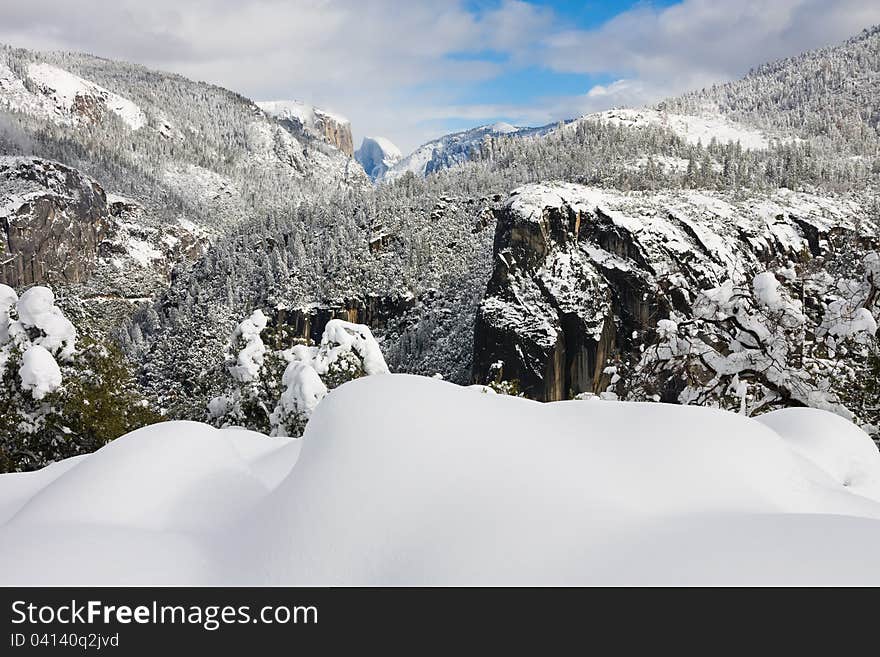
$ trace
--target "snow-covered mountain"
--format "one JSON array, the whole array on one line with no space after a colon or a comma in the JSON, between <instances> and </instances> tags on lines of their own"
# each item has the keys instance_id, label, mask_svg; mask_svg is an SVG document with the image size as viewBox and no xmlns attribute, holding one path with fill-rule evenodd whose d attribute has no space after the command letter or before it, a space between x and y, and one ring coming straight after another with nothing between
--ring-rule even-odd
<instances>
[{"instance_id":1,"label":"snow-covered mountain","mask_svg":"<svg viewBox=\"0 0 880 657\"><path fill-rule=\"evenodd\" d=\"M502 299L516 307L515 285L496 298L495 289L505 289L502 261L541 288L529 267L513 260L495 229L509 217L502 207L511 190L534 183L576 183L609 195L611 209L628 219L627 228L584 220L597 233L578 242L607 241L595 247L636 263L629 273L646 308L667 308L669 298L695 300L715 288L733 282L755 299L754 279L763 269L775 271L787 287L814 286L803 302L836 304L830 314L807 308L805 329L811 335L838 311L869 327L863 312L826 285L828 280L848 281L853 299L871 300L868 261L877 244L851 228L872 212L878 171L873 164L880 140L871 126L871 106L863 107L861 141L843 142L728 115L723 106L703 98L698 104L638 110L617 110L586 116L567 125L522 131L509 126L484 127L435 142L396 164L377 187L298 208L297 214L251 224L247 233L230 237L175 281L152 317L137 321L152 363L148 386L165 399L217 350L243 316L240 307L263 308L272 331L286 331L302 339L313 338L312 328L335 316L371 326L393 371L441 375L457 383L493 381L541 398L542 392L522 372L533 372L542 380L548 360L524 350L520 357L513 335L540 336L557 322L569 342L586 344L593 334L567 336L571 317L554 306L565 289L587 310L597 298L581 296L583 279L566 271L563 252L553 288L520 313L501 312L492 320L492 338L480 325L480 307ZM662 387L660 370L682 362L640 363L628 346L603 351L587 368L599 377L566 375L555 379L559 396L599 390L624 396ZM661 337L657 322L677 319L647 310L636 340L623 312L612 309L616 345L656 346ZM689 227L709 241L729 244L744 269L721 280L729 268L687 232ZM870 365L862 348L847 347L828 362L864 375ZM625 390L602 358L620 358L638 377L657 378ZM786 196L789 191L814 197L818 214L849 208L840 224L819 222L807 206ZM220 326L203 347L192 345L187 336L207 319ZM668 213L690 219L662 238L649 235ZM768 106L776 102L775 83L751 81L750 94L765 93ZM539 239L520 255L526 264L549 257ZM857 398L843 402L868 423L880 420ZM880 63L862 55L834 57L856 68ZM810 255L795 253L796 247L773 250L777 240L802 246ZM622 309L636 293L620 283ZM782 77L796 80L801 71L795 61ZM753 380L745 383L747 398L763 385ZM726 220L712 219L716 207L728 207ZM740 223L755 228L747 236L731 228ZM860 41L839 46L845 52L865 47ZM417 183L398 174L413 166ZM813 392L821 390L823 377L812 378ZM181 358L176 342L186 343L189 353ZM667 280L660 271L686 271ZM623 257L615 240L629 245ZM628 197L635 192L645 195L640 202ZM618 289L606 281L603 294ZM226 262L218 279L216 262ZM877 34L862 37L876 45ZM693 337L681 335L680 346Z\"/></svg>"},{"instance_id":2,"label":"snow-covered mountain","mask_svg":"<svg viewBox=\"0 0 880 657\"><path fill-rule=\"evenodd\" d=\"M841 46L760 69L743 80L638 110L612 110L547 127L484 126L434 140L403 159L380 139L366 140L355 162L339 149L340 121L300 103L256 104L232 91L85 55L2 50L0 153L28 176L70 170L61 189L54 174L43 181L2 180L5 261L17 287L43 281L59 286L58 305L78 322L95 326L105 296L133 301L110 322L152 408L174 419L204 419L207 402L221 395L230 334L258 309L266 321L259 332L272 354L315 340L333 318L370 326L391 370L477 383L546 400L585 395L708 404L759 414L771 407L804 404L834 409L877 433L880 405L869 383L880 375L874 327L878 318L876 215L880 144L876 98L880 97L880 33L873 30ZM96 233L66 234L62 226L85 227L96 217ZM75 251L67 278L58 283L59 263ZM365 168L383 184L371 185ZM858 79L857 94L845 81Z\"/></svg>"},{"instance_id":3,"label":"snow-covered mountain","mask_svg":"<svg viewBox=\"0 0 880 657\"><path fill-rule=\"evenodd\" d=\"M365 137L359 149L355 152L354 157L362 166L369 177L374 181L381 179L398 162L403 158L402 154L396 145L384 137Z\"/></svg>"},{"instance_id":4,"label":"snow-covered mountain","mask_svg":"<svg viewBox=\"0 0 880 657\"><path fill-rule=\"evenodd\" d=\"M311 194L329 184L366 184L366 178L341 150L351 155L350 126L346 120L321 110L301 108L302 123L276 118L245 97L225 89L135 65L73 53L40 53L3 46L0 50L0 138L5 154L33 156L59 161L95 178L105 189L154 204L158 210L167 212L169 194L188 206L189 219L206 227L227 225Z\"/></svg>"},{"instance_id":5,"label":"snow-covered mountain","mask_svg":"<svg viewBox=\"0 0 880 657\"><path fill-rule=\"evenodd\" d=\"M304 130L334 146L348 156L353 156L353 140L351 130L351 125L348 119L338 114L318 108L303 102L295 100L282 100L278 101L261 101L256 104L269 115L283 121L292 122Z\"/></svg>"},{"instance_id":6,"label":"snow-covered mountain","mask_svg":"<svg viewBox=\"0 0 880 657\"><path fill-rule=\"evenodd\" d=\"M16 285L44 282L93 286L95 298L110 295L142 299L163 289L175 260L200 254L192 240L204 244L225 229L264 214L279 213L329 186L369 186L369 180L341 149L350 151L350 127L346 121L321 110L310 110L308 122L299 125L268 114L251 101L225 89L125 63L70 53L39 53L2 46L0 50L0 156L5 156L0 184L0 240L4 245L0 281ZM126 217L114 217L111 197L125 200L115 205ZM67 235L58 228L65 220L78 229ZM83 196L81 189L98 190ZM58 254L73 253L69 259Z\"/></svg>"},{"instance_id":7,"label":"snow-covered mountain","mask_svg":"<svg viewBox=\"0 0 880 657\"><path fill-rule=\"evenodd\" d=\"M688 143L709 145L714 140L719 143L739 143L743 148L756 150L768 148L772 139L791 139L790 135L783 137L773 136L762 130L738 123L721 114L716 108L703 107L699 113L693 115L672 113L654 108L630 109L614 109L585 115L578 120L565 126L564 130L573 130L580 122L600 122L625 128L638 129L650 126L665 128L678 135Z\"/></svg>"},{"instance_id":8,"label":"snow-covered mountain","mask_svg":"<svg viewBox=\"0 0 880 657\"><path fill-rule=\"evenodd\" d=\"M139 130L147 124L146 114L135 103L96 84L50 64L44 63L28 63L24 77L18 78L5 62L0 61L0 107L13 111L18 111L65 125L74 125L97 122L108 112L113 113L132 130Z\"/></svg>"},{"instance_id":9,"label":"snow-covered mountain","mask_svg":"<svg viewBox=\"0 0 880 657\"><path fill-rule=\"evenodd\" d=\"M482 126L459 132L448 134L424 144L407 156L401 159L382 176L380 180L387 181L394 180L410 172L418 176L424 176L469 160L474 153L478 153L485 138L499 136L515 137L537 136L548 133L555 128L556 124L536 128L514 126L508 123L499 122L494 124Z\"/></svg>"}]
</instances>

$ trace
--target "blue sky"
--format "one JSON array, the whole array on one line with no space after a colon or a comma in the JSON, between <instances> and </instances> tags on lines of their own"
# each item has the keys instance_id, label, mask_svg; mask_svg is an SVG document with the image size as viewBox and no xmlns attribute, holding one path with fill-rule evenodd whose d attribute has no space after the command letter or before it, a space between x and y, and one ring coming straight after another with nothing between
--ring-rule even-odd
<instances>
[{"instance_id":1,"label":"blue sky","mask_svg":"<svg viewBox=\"0 0 880 657\"><path fill-rule=\"evenodd\" d=\"M454 88L443 87L447 101L455 105L468 106L509 107L509 111L496 113L485 117L485 122L505 121L518 123L522 117L513 109L519 105L538 104L547 99L583 95L597 85L608 85L628 74L623 68L591 73L560 72L536 62L518 62L509 52L483 49L467 49L459 52L450 52L445 57L451 61L479 63L486 62L499 65L499 73L491 78L460 85ZM597 29L609 20L639 5L660 9L675 4L681 0L667 0L651 2L644 0L613 0L605 2L568 0L554 0L530 3L552 13L556 24L584 31ZM441 132L465 129L474 125L474 118L451 117L431 120L432 127ZM502 0L472 0L464 3L464 7L479 17L504 8ZM426 93L431 90L430 84L417 86L409 91Z\"/></svg>"},{"instance_id":2,"label":"blue sky","mask_svg":"<svg viewBox=\"0 0 880 657\"><path fill-rule=\"evenodd\" d=\"M688 90L739 77L755 65L840 41L880 21L880 3L861 0L694 0L598 1L551 0L153 0L29 0L25 2L0 2L0 42L41 50L53 49L76 50L138 63L219 84L257 100L300 99L344 115L351 120L356 143L365 135L387 136L406 153L431 138L451 131L502 120L522 125L539 125L617 106L642 106Z\"/></svg>"},{"instance_id":3,"label":"blue sky","mask_svg":"<svg viewBox=\"0 0 880 657\"><path fill-rule=\"evenodd\" d=\"M582 94L597 84L608 84L627 72L620 70L592 74L562 73L541 65L529 65L508 70L486 83L472 85L462 92L462 100L466 102L487 103L507 103L526 102L543 97ZM598 28L607 21L639 4L661 8L676 4L679 0L648 2L644 0L610 0L606 2L567 0L553 0L532 3L546 8L554 13L559 24L582 30L590 30ZM502 7L500 0L475 0L466 4L477 13ZM494 57L496 61L509 61L510 57L502 53L478 53L472 55L473 59L478 59L482 56Z\"/></svg>"}]
</instances>

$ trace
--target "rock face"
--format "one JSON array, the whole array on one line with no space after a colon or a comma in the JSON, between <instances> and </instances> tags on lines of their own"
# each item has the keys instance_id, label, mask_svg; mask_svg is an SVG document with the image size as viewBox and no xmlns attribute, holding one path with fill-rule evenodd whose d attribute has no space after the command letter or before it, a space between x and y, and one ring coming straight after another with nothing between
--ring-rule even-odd
<instances>
[{"instance_id":1,"label":"rock face","mask_svg":"<svg viewBox=\"0 0 880 657\"><path fill-rule=\"evenodd\" d=\"M568 184L534 184L517 189L497 213L493 272L476 318L474 342L474 380L480 384L493 380L517 380L526 396L548 401L570 398L578 393L604 391L612 377L605 369L621 356L638 354L640 347L655 338L657 322L668 317L672 309L688 315L695 292L718 286L727 279L739 283L770 266L804 263L828 248L831 234L855 231L862 210L853 203L782 190L768 197L736 202L726 195L702 192L620 193Z\"/></svg>"},{"instance_id":2,"label":"rock face","mask_svg":"<svg viewBox=\"0 0 880 657\"><path fill-rule=\"evenodd\" d=\"M89 283L91 297L147 297L167 285L174 263L199 257L207 242L207 235L195 225L187 223L152 225L148 211L137 201L105 193L99 184L77 170L55 162L38 158L0 157L0 282L19 288L35 284L63 285Z\"/></svg>"},{"instance_id":3,"label":"rock face","mask_svg":"<svg viewBox=\"0 0 880 657\"><path fill-rule=\"evenodd\" d=\"M95 182L76 170L54 162L33 158L0 157L0 277L0 281L15 288L40 283L76 283L84 281L94 269L99 245L112 225L105 191Z\"/></svg>"},{"instance_id":4,"label":"rock face","mask_svg":"<svg viewBox=\"0 0 880 657\"><path fill-rule=\"evenodd\" d=\"M370 296L365 299L348 299L338 304L315 305L296 308L278 308L269 316L269 324L276 329L276 341L275 348L281 348L295 338L319 342L327 324L332 319L340 319L353 323L367 325L372 330L383 330L389 321L402 315L415 305L415 299L411 297L388 296L388 297Z\"/></svg>"},{"instance_id":5,"label":"rock face","mask_svg":"<svg viewBox=\"0 0 880 657\"><path fill-rule=\"evenodd\" d=\"M260 108L269 115L322 139L350 157L354 154L353 141L350 122L342 116L320 109L299 101L291 100L289 101L269 101L256 103Z\"/></svg>"},{"instance_id":6,"label":"rock face","mask_svg":"<svg viewBox=\"0 0 880 657\"><path fill-rule=\"evenodd\" d=\"M355 158L361 165L371 180L375 181L384 177L387 171L391 169L402 157L400 150L390 140L380 137L365 137L360 147L355 153Z\"/></svg>"},{"instance_id":7,"label":"rock face","mask_svg":"<svg viewBox=\"0 0 880 657\"><path fill-rule=\"evenodd\" d=\"M354 154L353 140L350 122L344 118L319 109L315 109L315 127L323 136L325 140L350 157Z\"/></svg>"}]
</instances>

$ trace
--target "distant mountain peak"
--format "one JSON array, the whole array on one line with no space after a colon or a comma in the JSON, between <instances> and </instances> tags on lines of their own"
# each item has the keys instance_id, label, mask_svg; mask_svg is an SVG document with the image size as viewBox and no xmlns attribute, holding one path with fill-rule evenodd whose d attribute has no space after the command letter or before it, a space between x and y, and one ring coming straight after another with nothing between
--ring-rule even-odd
<instances>
[{"instance_id":1,"label":"distant mountain peak","mask_svg":"<svg viewBox=\"0 0 880 657\"><path fill-rule=\"evenodd\" d=\"M556 124L539 127L530 127L516 126L506 122L496 122L445 135L425 143L407 156L401 159L378 180L392 180L410 172L420 176L426 176L432 173L461 163L469 160L474 150L479 148L486 137L502 135L515 137L522 136L534 136L548 133L555 128Z\"/></svg>"},{"instance_id":2,"label":"distant mountain peak","mask_svg":"<svg viewBox=\"0 0 880 657\"><path fill-rule=\"evenodd\" d=\"M361 146L355 153L355 158L361 165L369 177L374 181L380 179L403 157L401 152L395 144L386 138L377 136L378 137L364 137Z\"/></svg>"},{"instance_id":3,"label":"distant mountain peak","mask_svg":"<svg viewBox=\"0 0 880 657\"><path fill-rule=\"evenodd\" d=\"M324 140L351 157L354 152L350 121L342 115L319 108L299 100L276 100L274 101L262 101L256 103L265 113L277 119L298 124L300 128Z\"/></svg>"}]
</instances>

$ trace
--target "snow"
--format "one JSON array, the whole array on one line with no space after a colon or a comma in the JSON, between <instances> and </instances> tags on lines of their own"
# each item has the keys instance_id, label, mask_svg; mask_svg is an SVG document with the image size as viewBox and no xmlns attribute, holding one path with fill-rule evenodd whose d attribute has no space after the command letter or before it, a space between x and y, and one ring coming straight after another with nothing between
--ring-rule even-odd
<instances>
[{"instance_id":1,"label":"snow","mask_svg":"<svg viewBox=\"0 0 880 657\"><path fill-rule=\"evenodd\" d=\"M255 104L267 114L282 119L298 121L305 127L314 129L320 118L326 118L338 124L349 124L349 119L337 113L324 109L319 108L299 100L277 100L275 101L260 101Z\"/></svg>"},{"instance_id":2,"label":"snow","mask_svg":"<svg viewBox=\"0 0 880 657\"><path fill-rule=\"evenodd\" d=\"M363 362L364 373L368 375L385 374L389 372L382 353L380 347L367 326L344 321L339 319L333 319L328 322L324 330L320 346L315 357L315 367L319 374L324 374L342 356L347 353L353 351L360 357Z\"/></svg>"},{"instance_id":3,"label":"snow","mask_svg":"<svg viewBox=\"0 0 880 657\"><path fill-rule=\"evenodd\" d=\"M828 332L833 335L839 338L844 338L863 332L867 335L872 336L877 332L878 324L872 314L867 308L862 307L854 310L849 318L841 316L839 321L835 323L829 328ZM832 311L845 302L842 300L833 302L829 306L829 310Z\"/></svg>"},{"instance_id":4,"label":"snow","mask_svg":"<svg viewBox=\"0 0 880 657\"><path fill-rule=\"evenodd\" d=\"M537 128L514 126L508 123L500 122L494 124L481 126L460 132L448 134L419 146L415 151L399 160L394 166L390 168L380 180L390 181L400 177L409 172L421 177L426 176L433 172L468 160L472 149L479 148L484 138L495 135L536 136L549 133L556 125Z\"/></svg>"},{"instance_id":5,"label":"snow","mask_svg":"<svg viewBox=\"0 0 880 657\"><path fill-rule=\"evenodd\" d=\"M284 418L293 415L298 415L307 421L329 391L310 360L294 360L288 364L282 376L282 383L284 390L272 415L271 421L275 428L274 435L283 433Z\"/></svg>"},{"instance_id":6,"label":"snow","mask_svg":"<svg viewBox=\"0 0 880 657\"><path fill-rule=\"evenodd\" d=\"M515 132L520 129L515 126L506 122L496 122L490 126L490 132L498 134L507 134Z\"/></svg>"},{"instance_id":7,"label":"snow","mask_svg":"<svg viewBox=\"0 0 880 657\"><path fill-rule=\"evenodd\" d=\"M57 353L63 359L72 358L75 348L76 330L72 324L55 305L54 293L48 287L34 286L25 291L18 300L16 304L19 320L25 328L37 328L43 333L32 341L38 345L53 353Z\"/></svg>"},{"instance_id":8,"label":"snow","mask_svg":"<svg viewBox=\"0 0 880 657\"><path fill-rule=\"evenodd\" d=\"M14 289L7 285L0 283L0 344L6 343L10 336L10 315L18 300L18 296Z\"/></svg>"},{"instance_id":9,"label":"snow","mask_svg":"<svg viewBox=\"0 0 880 657\"><path fill-rule=\"evenodd\" d=\"M772 272L765 272L755 276L753 280L753 287L755 299L762 305L772 311L780 309L784 305L778 280Z\"/></svg>"},{"instance_id":10,"label":"snow","mask_svg":"<svg viewBox=\"0 0 880 657\"><path fill-rule=\"evenodd\" d=\"M62 383L62 374L56 358L66 361L71 360L75 353L76 329L55 304L54 293L44 286L32 286L19 297L11 287L0 283L0 376L1 378L15 350L22 354L18 372L21 388L30 393L34 400L40 401L48 394L58 389Z\"/></svg>"},{"instance_id":11,"label":"snow","mask_svg":"<svg viewBox=\"0 0 880 657\"><path fill-rule=\"evenodd\" d=\"M643 156L634 160L632 168L638 170L648 165L649 161L653 161L659 168L680 173L686 172L689 164L688 160L683 158L665 155L658 155L650 157Z\"/></svg>"},{"instance_id":12,"label":"snow","mask_svg":"<svg viewBox=\"0 0 880 657\"><path fill-rule=\"evenodd\" d=\"M709 112L698 115L686 115L669 113L647 108L645 109L614 109L585 115L580 121L596 121L619 126L637 128L648 126L659 126L667 128L692 144L700 142L706 147L714 137L720 143L740 142L743 148L755 150L766 149L770 142L768 136L761 131L736 123L716 112Z\"/></svg>"},{"instance_id":13,"label":"snow","mask_svg":"<svg viewBox=\"0 0 880 657\"><path fill-rule=\"evenodd\" d=\"M75 110L77 98L91 98L99 102L116 115L132 130L138 130L147 124L146 115L135 103L92 82L81 78L57 67L44 63L31 63L28 68L28 77L37 85L41 92L51 100L62 117L72 117Z\"/></svg>"},{"instance_id":14,"label":"snow","mask_svg":"<svg viewBox=\"0 0 880 657\"><path fill-rule=\"evenodd\" d=\"M387 155L393 157L400 158L402 154L398 147L388 139L380 136L364 138L373 140L382 150Z\"/></svg>"},{"instance_id":15,"label":"snow","mask_svg":"<svg viewBox=\"0 0 880 657\"><path fill-rule=\"evenodd\" d=\"M785 408L757 417L758 421L774 430L792 449L810 460L834 478L836 482L854 492L880 501L880 452L871 440L865 440L865 433L851 423L836 415L816 409Z\"/></svg>"},{"instance_id":16,"label":"snow","mask_svg":"<svg viewBox=\"0 0 880 657\"><path fill-rule=\"evenodd\" d=\"M31 392L34 400L41 400L49 393L53 392L61 386L62 376L59 366L49 351L40 345L33 345L24 352L19 372L22 388Z\"/></svg>"},{"instance_id":17,"label":"snow","mask_svg":"<svg viewBox=\"0 0 880 657\"><path fill-rule=\"evenodd\" d=\"M343 125L349 124L351 122L346 117L338 113L319 108L314 108L314 112L316 116L328 119L338 124Z\"/></svg>"},{"instance_id":18,"label":"snow","mask_svg":"<svg viewBox=\"0 0 880 657\"><path fill-rule=\"evenodd\" d=\"M432 378L394 375L362 378L332 390L318 406L301 441L267 437L240 430L218 430L193 422L167 422L136 431L89 455L33 473L0 477L0 580L8 585L67 584L443 585L456 584L718 584L880 584L876 547L880 542L880 462L869 437L844 420L816 410L794 408L753 419L713 409L609 401L540 403L503 395L481 394Z\"/></svg>"},{"instance_id":19,"label":"snow","mask_svg":"<svg viewBox=\"0 0 880 657\"><path fill-rule=\"evenodd\" d=\"M149 267L152 262L163 257L163 254L146 241L130 237L125 244L127 254L142 267ZM169 235L162 239L176 239Z\"/></svg>"},{"instance_id":20,"label":"snow","mask_svg":"<svg viewBox=\"0 0 880 657\"><path fill-rule=\"evenodd\" d=\"M243 199L240 190L231 179L206 168L186 163L169 163L161 170L162 182L179 195L205 205L219 221L229 217L245 218L252 212ZM183 221L179 220L180 225L184 225Z\"/></svg>"},{"instance_id":21,"label":"snow","mask_svg":"<svg viewBox=\"0 0 880 657\"><path fill-rule=\"evenodd\" d=\"M240 350L236 358L236 364L229 368L231 375L237 380L243 382L256 381L259 377L260 370L265 356L266 348L260 336L261 332L266 328L268 320L262 311L258 309L253 312L251 316L240 323L233 334L233 340L241 340L245 346Z\"/></svg>"},{"instance_id":22,"label":"snow","mask_svg":"<svg viewBox=\"0 0 880 657\"><path fill-rule=\"evenodd\" d=\"M318 129L320 124L328 121L343 126L349 125L350 121L342 115L325 109L319 108L299 100L277 100L275 101L261 101L256 103L266 114L284 120L290 120L300 123L304 128L314 131Z\"/></svg>"},{"instance_id":23,"label":"snow","mask_svg":"<svg viewBox=\"0 0 880 657\"><path fill-rule=\"evenodd\" d=\"M58 109L50 99L43 95L32 93L25 85L4 62L0 60L0 107L16 111L33 116L51 118L62 122L70 120L66 117L57 116Z\"/></svg>"},{"instance_id":24,"label":"snow","mask_svg":"<svg viewBox=\"0 0 880 657\"><path fill-rule=\"evenodd\" d=\"M290 100L286 101L262 101L255 103L268 115L283 119L298 121L305 126L314 127L314 107L301 101Z\"/></svg>"},{"instance_id":25,"label":"snow","mask_svg":"<svg viewBox=\"0 0 880 657\"><path fill-rule=\"evenodd\" d=\"M667 319L662 319L657 322L656 331L662 337L666 337L675 336L678 331L678 326L675 321ZM606 373L612 368L606 368L605 374Z\"/></svg>"},{"instance_id":26,"label":"snow","mask_svg":"<svg viewBox=\"0 0 880 657\"><path fill-rule=\"evenodd\" d=\"M354 157L361 165L369 177L374 181L382 178L388 170L392 168L402 157L400 150L389 140L382 137L365 137L359 149L355 152Z\"/></svg>"}]
</instances>

